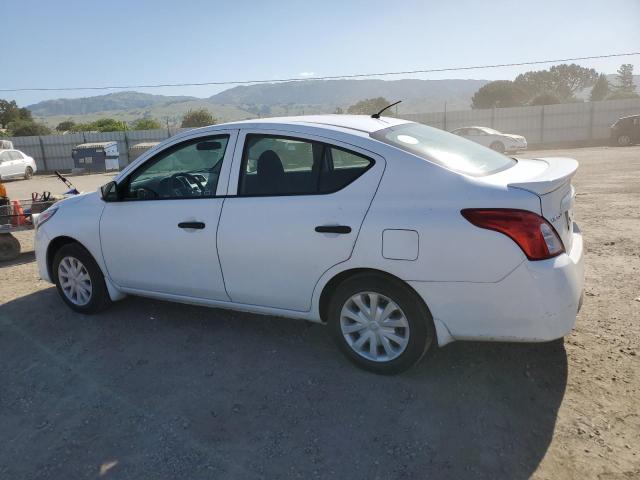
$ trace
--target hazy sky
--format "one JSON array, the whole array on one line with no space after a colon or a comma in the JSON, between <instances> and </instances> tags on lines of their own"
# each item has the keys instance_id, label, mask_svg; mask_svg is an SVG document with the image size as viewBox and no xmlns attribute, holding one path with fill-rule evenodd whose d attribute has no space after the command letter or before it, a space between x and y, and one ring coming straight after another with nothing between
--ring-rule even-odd
<instances>
[{"instance_id":1,"label":"hazy sky","mask_svg":"<svg viewBox=\"0 0 640 480\"><path fill-rule=\"evenodd\" d=\"M0 88L84 86L215 81L361 73L503 63L640 51L640 0L540 0L536 1L476 0L383 0L219 1L111 0L104 2L81 0L56 1L2 0L2 60ZM502 68L407 76L432 79L449 78L510 79L529 68ZM50 98L97 95L109 92L0 92L0 98L16 99L21 106ZM140 91L170 95L209 96L227 87L154 88ZM640 75L640 56L579 63L612 74L621 63L632 63Z\"/></svg>"}]
</instances>

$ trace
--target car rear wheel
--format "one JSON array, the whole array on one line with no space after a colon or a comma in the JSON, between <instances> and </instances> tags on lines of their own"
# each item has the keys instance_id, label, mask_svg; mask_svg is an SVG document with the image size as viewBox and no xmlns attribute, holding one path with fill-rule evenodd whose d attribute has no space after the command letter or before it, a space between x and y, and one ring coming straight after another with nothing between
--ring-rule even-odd
<instances>
[{"instance_id":1,"label":"car rear wheel","mask_svg":"<svg viewBox=\"0 0 640 480\"><path fill-rule=\"evenodd\" d=\"M27 180L32 178L33 174L33 170L32 168L28 166L25 170L24 178L27 179Z\"/></svg>"},{"instance_id":2,"label":"car rear wheel","mask_svg":"<svg viewBox=\"0 0 640 480\"><path fill-rule=\"evenodd\" d=\"M110 305L111 301L106 286L103 274L99 267L89 252L78 243L65 244L55 255L52 270L57 289L64 302L71 308L78 312L88 314L96 313Z\"/></svg>"},{"instance_id":3,"label":"car rear wheel","mask_svg":"<svg viewBox=\"0 0 640 480\"><path fill-rule=\"evenodd\" d=\"M630 145L631 141L631 139L629 135L621 135L617 137L617 144L620 146L626 146Z\"/></svg>"},{"instance_id":4,"label":"car rear wheel","mask_svg":"<svg viewBox=\"0 0 640 480\"><path fill-rule=\"evenodd\" d=\"M338 286L330 301L328 312L328 321L331 334L341 350L351 361L360 367L379 374L390 374L402 372L417 363L435 342L435 331L430 313L420 298L410 289L400 281L382 276L369 274L361 274L349 278Z\"/></svg>"},{"instance_id":5,"label":"car rear wheel","mask_svg":"<svg viewBox=\"0 0 640 480\"><path fill-rule=\"evenodd\" d=\"M498 141L494 142L490 145L490 147L491 149L500 153L504 153L505 151L505 147L503 143Z\"/></svg>"}]
</instances>

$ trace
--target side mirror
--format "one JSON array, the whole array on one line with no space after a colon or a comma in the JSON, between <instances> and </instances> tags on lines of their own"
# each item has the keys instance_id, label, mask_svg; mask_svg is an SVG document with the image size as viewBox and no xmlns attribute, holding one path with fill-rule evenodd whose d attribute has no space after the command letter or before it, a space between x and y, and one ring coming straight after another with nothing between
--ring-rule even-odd
<instances>
[{"instance_id":1,"label":"side mirror","mask_svg":"<svg viewBox=\"0 0 640 480\"><path fill-rule=\"evenodd\" d=\"M100 186L101 197L103 201L108 202L114 202L118 200L117 184L115 181L111 181L101 187Z\"/></svg>"}]
</instances>

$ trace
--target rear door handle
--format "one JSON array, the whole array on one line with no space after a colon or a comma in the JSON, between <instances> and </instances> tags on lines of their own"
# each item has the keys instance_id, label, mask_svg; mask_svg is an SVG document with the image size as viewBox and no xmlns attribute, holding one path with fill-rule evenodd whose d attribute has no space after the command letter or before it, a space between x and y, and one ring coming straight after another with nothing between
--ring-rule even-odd
<instances>
[{"instance_id":1,"label":"rear door handle","mask_svg":"<svg viewBox=\"0 0 640 480\"><path fill-rule=\"evenodd\" d=\"M187 229L204 229L205 227L205 223L203 222L182 222L178 224L179 229L180 228Z\"/></svg>"},{"instance_id":2,"label":"rear door handle","mask_svg":"<svg viewBox=\"0 0 640 480\"><path fill-rule=\"evenodd\" d=\"M352 230L350 226L336 225L325 225L321 226L316 226L315 231L319 233L327 233L346 234L351 233Z\"/></svg>"}]
</instances>

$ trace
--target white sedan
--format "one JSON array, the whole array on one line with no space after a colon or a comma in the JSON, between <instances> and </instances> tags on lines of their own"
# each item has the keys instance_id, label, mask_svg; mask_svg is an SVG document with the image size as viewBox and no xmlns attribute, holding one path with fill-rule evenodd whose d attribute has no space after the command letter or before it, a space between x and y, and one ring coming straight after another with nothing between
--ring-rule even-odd
<instances>
[{"instance_id":1,"label":"white sedan","mask_svg":"<svg viewBox=\"0 0 640 480\"><path fill-rule=\"evenodd\" d=\"M490 148L501 153L512 153L527 149L527 142L525 137L520 135L506 134L490 128L489 127L465 127L456 129L451 132L452 133Z\"/></svg>"},{"instance_id":2,"label":"white sedan","mask_svg":"<svg viewBox=\"0 0 640 480\"><path fill-rule=\"evenodd\" d=\"M19 178L30 179L37 170L36 163L33 158L18 150L12 149L0 150L0 180L4 179Z\"/></svg>"},{"instance_id":3,"label":"white sedan","mask_svg":"<svg viewBox=\"0 0 640 480\"><path fill-rule=\"evenodd\" d=\"M146 152L99 191L62 200L39 216L36 232L36 254L41 278L55 283L61 297L75 312L94 313L129 294L187 303L326 323L341 350L356 364L379 373L399 372L416 363L430 348L457 340L546 341L562 337L572 330L580 304L584 273L582 235L571 219L574 195L571 179L578 166L575 160L563 158L516 160L443 131L395 118L337 115L255 120L218 125L183 132Z\"/></svg>"}]
</instances>

